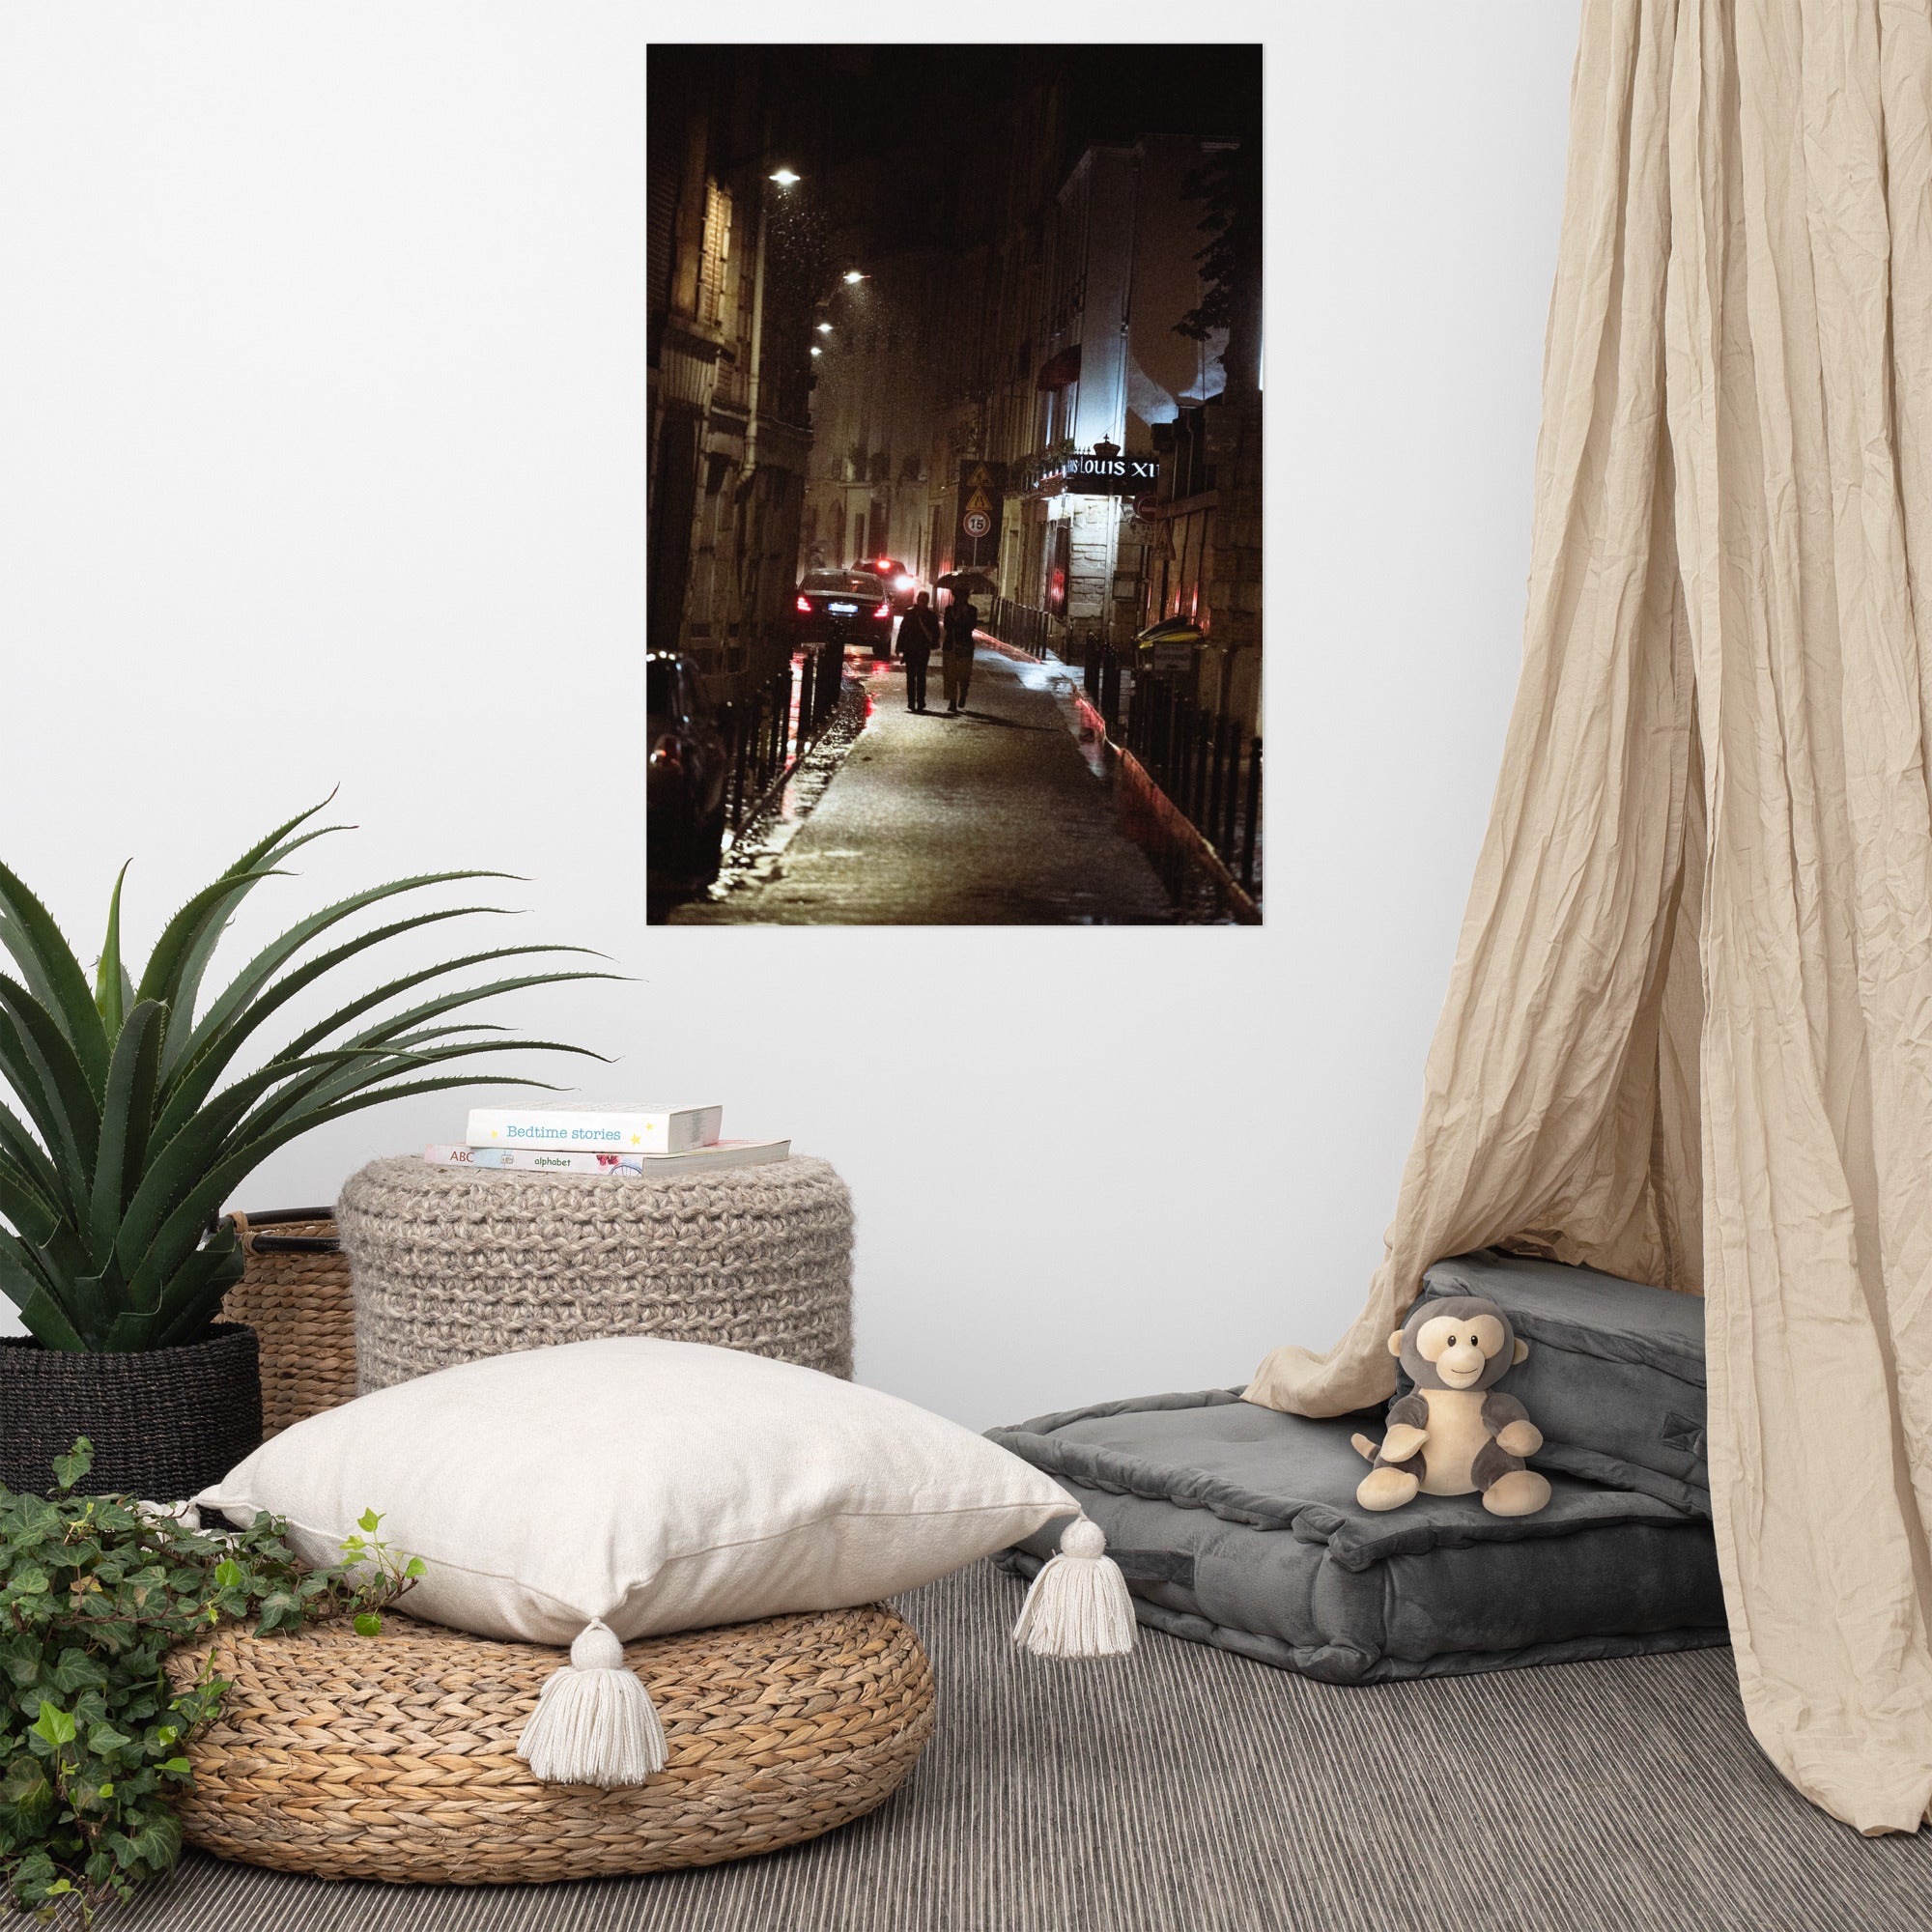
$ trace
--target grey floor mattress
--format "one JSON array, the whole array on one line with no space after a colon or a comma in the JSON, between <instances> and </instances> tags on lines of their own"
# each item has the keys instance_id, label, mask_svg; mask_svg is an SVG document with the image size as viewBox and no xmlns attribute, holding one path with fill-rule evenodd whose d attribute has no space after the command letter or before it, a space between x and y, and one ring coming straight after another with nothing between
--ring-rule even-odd
<instances>
[{"instance_id":1,"label":"grey floor mattress","mask_svg":"<svg viewBox=\"0 0 1932 1932\"><path fill-rule=\"evenodd\" d=\"M1367 1466L1349 1439L1358 1428L1380 1437L1382 1411L1319 1421L1247 1405L1229 1389L1105 1404L991 1432L993 1438L1064 1483L1103 1530L1129 1581L1143 1624L1334 1683L1357 1684L1711 1646L1728 1641L1710 1523L1650 1494L1611 1490L1552 1471L1550 1504L1532 1518L1491 1517L1476 1497L1420 1497L1396 1512L1365 1512L1353 1496ZM1031 1577L1054 1548L1059 1522L1004 1556L1007 1566Z\"/></svg>"},{"instance_id":2,"label":"grey floor mattress","mask_svg":"<svg viewBox=\"0 0 1932 1932\"><path fill-rule=\"evenodd\" d=\"M1594 1269L1484 1250L1436 1263L1426 1273L1423 1295L1483 1295L1502 1306L1530 1354L1504 1378L1503 1389L1522 1402L1547 1439L1532 1463L1548 1475L1560 1471L1616 1488L1641 1491L1693 1514L1711 1515L1706 1445L1707 1403L1702 1298L1637 1284Z\"/></svg>"}]
</instances>

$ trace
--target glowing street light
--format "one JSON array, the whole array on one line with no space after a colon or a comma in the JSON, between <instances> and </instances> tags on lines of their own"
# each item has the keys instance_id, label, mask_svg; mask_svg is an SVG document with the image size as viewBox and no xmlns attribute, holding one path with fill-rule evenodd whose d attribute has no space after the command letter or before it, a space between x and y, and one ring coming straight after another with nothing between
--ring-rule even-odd
<instances>
[{"instance_id":1,"label":"glowing street light","mask_svg":"<svg viewBox=\"0 0 1932 1932\"><path fill-rule=\"evenodd\" d=\"M856 284L869 278L866 274L856 270L849 270L844 273L842 280L848 285Z\"/></svg>"},{"instance_id":2,"label":"glowing street light","mask_svg":"<svg viewBox=\"0 0 1932 1932\"><path fill-rule=\"evenodd\" d=\"M781 186L788 186L798 182L802 178L787 167L782 166L767 178Z\"/></svg>"},{"instance_id":3,"label":"glowing street light","mask_svg":"<svg viewBox=\"0 0 1932 1932\"><path fill-rule=\"evenodd\" d=\"M827 322L821 322L815 326L817 332L821 334L828 334L832 332L832 325Z\"/></svg>"},{"instance_id":4,"label":"glowing street light","mask_svg":"<svg viewBox=\"0 0 1932 1932\"><path fill-rule=\"evenodd\" d=\"M821 356L823 353L821 348L815 345L810 348L810 353L811 356L816 357Z\"/></svg>"}]
</instances>

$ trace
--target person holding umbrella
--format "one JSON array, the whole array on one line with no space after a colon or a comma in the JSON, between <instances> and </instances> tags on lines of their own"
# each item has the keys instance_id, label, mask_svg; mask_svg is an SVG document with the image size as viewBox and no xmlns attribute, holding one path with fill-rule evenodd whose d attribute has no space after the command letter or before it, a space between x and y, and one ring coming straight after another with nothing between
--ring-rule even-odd
<instances>
[{"instance_id":1,"label":"person holding umbrella","mask_svg":"<svg viewBox=\"0 0 1932 1932\"><path fill-rule=\"evenodd\" d=\"M952 599L944 615L942 644L943 688L951 715L956 715L965 708L974 664L974 634L980 615L970 597L971 590L983 587L990 589L987 580L977 574L952 572L937 580L940 588L951 590Z\"/></svg>"},{"instance_id":2,"label":"person holding umbrella","mask_svg":"<svg viewBox=\"0 0 1932 1932\"><path fill-rule=\"evenodd\" d=\"M956 595L945 613L942 656L943 689L949 704L949 713L954 716L964 709L970 686L975 651L974 634L979 614L975 606L962 595Z\"/></svg>"}]
</instances>

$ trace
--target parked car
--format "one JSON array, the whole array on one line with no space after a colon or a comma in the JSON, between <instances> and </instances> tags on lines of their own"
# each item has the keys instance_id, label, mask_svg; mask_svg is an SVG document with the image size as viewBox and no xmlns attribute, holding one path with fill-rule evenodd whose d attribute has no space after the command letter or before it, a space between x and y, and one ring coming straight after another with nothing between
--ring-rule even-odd
<instances>
[{"instance_id":1,"label":"parked car","mask_svg":"<svg viewBox=\"0 0 1932 1932\"><path fill-rule=\"evenodd\" d=\"M794 602L795 634L801 646L830 641L843 650L849 643L865 646L877 658L891 655L894 627L893 606L886 586L876 575L864 571L809 573L798 584Z\"/></svg>"},{"instance_id":2,"label":"parked car","mask_svg":"<svg viewBox=\"0 0 1932 1932\"><path fill-rule=\"evenodd\" d=\"M679 651L647 651L647 771L646 818L647 897L660 903L700 893L717 877L721 862L730 753L696 668Z\"/></svg>"},{"instance_id":3,"label":"parked car","mask_svg":"<svg viewBox=\"0 0 1932 1932\"><path fill-rule=\"evenodd\" d=\"M885 587L895 615L903 615L914 604L918 588L917 576L906 563L889 556L881 555L856 562L853 569L877 576Z\"/></svg>"}]
</instances>

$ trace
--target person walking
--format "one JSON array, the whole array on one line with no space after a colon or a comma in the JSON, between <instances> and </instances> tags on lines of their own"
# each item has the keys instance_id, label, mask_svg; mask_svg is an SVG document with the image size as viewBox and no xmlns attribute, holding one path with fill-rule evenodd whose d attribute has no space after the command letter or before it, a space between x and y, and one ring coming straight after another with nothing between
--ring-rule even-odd
<instances>
[{"instance_id":1,"label":"person walking","mask_svg":"<svg viewBox=\"0 0 1932 1932\"><path fill-rule=\"evenodd\" d=\"M926 710L926 686L929 656L940 640L940 623L930 605L930 593L923 590L918 593L914 606L900 619L897 642L905 666L907 707L910 711L923 712Z\"/></svg>"},{"instance_id":2,"label":"person walking","mask_svg":"<svg viewBox=\"0 0 1932 1932\"><path fill-rule=\"evenodd\" d=\"M956 596L945 613L942 659L943 690L949 703L949 713L955 716L965 708L974 664L974 636L979 614L971 600Z\"/></svg>"}]
</instances>

